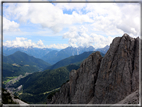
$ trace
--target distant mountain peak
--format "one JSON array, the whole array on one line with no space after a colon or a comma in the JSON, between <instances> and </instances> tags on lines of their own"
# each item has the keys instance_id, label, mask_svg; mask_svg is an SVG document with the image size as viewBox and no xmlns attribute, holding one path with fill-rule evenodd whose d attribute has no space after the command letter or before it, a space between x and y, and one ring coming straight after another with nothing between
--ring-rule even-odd
<instances>
[{"instance_id":1,"label":"distant mountain peak","mask_svg":"<svg viewBox=\"0 0 142 107\"><path fill-rule=\"evenodd\" d=\"M26 53L19 51L14 52L17 53L22 53L26 54Z\"/></svg>"},{"instance_id":2,"label":"distant mountain peak","mask_svg":"<svg viewBox=\"0 0 142 107\"><path fill-rule=\"evenodd\" d=\"M103 48L98 48L94 51L99 51L105 54L108 50L110 46L108 45L107 45Z\"/></svg>"},{"instance_id":3,"label":"distant mountain peak","mask_svg":"<svg viewBox=\"0 0 142 107\"><path fill-rule=\"evenodd\" d=\"M17 55L17 54L30 56L31 55L26 54L25 52L17 51L11 55ZM33 57L33 56L32 55L32 57Z\"/></svg>"},{"instance_id":4,"label":"distant mountain peak","mask_svg":"<svg viewBox=\"0 0 142 107\"><path fill-rule=\"evenodd\" d=\"M103 48L108 47L109 47L109 45L107 45Z\"/></svg>"},{"instance_id":5,"label":"distant mountain peak","mask_svg":"<svg viewBox=\"0 0 142 107\"><path fill-rule=\"evenodd\" d=\"M52 51L47 54L41 58L43 59L43 60L50 63L50 64L54 64L61 60L71 56L82 54L84 52L94 51L96 49L91 46L87 48L83 47L77 47L79 48L70 46L68 47L57 52Z\"/></svg>"},{"instance_id":6,"label":"distant mountain peak","mask_svg":"<svg viewBox=\"0 0 142 107\"><path fill-rule=\"evenodd\" d=\"M3 62L8 63L13 63L11 64L15 63L17 64L32 65L36 65L39 69L43 69L49 66L50 64L38 58L36 58L33 56L32 56L20 51L16 51L16 52L8 56L4 56L3 58Z\"/></svg>"},{"instance_id":7,"label":"distant mountain peak","mask_svg":"<svg viewBox=\"0 0 142 107\"><path fill-rule=\"evenodd\" d=\"M7 55L10 55L18 51L24 52L25 53L29 55L31 55L37 58L41 58L42 57L50 51L53 51L51 49L45 48L42 49L38 48L31 47L27 48L23 47L9 47L3 46L3 53Z\"/></svg>"}]
</instances>

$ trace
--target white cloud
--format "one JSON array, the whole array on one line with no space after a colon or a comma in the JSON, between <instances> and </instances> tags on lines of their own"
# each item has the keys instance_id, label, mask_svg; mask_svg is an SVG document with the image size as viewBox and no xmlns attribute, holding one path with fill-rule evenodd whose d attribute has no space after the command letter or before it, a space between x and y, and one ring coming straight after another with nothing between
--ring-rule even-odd
<instances>
[{"instance_id":1,"label":"white cloud","mask_svg":"<svg viewBox=\"0 0 142 107\"><path fill-rule=\"evenodd\" d=\"M67 38L70 40L68 41L70 46L76 47L80 46L84 47L93 46L96 48L101 48L107 46L105 45L110 45L110 44L112 41L113 37L109 36L107 37L101 36L103 35L98 35L94 33L88 34L89 33L87 28L83 26L79 27L81 28L73 27L71 27L69 31L69 32L64 33L64 34L63 38Z\"/></svg>"},{"instance_id":2,"label":"white cloud","mask_svg":"<svg viewBox=\"0 0 142 107\"><path fill-rule=\"evenodd\" d=\"M12 41L7 41L3 43L3 46L12 47L23 47L28 48L29 47L44 48L53 48L62 49L68 47L68 45L66 44L57 44L47 45L45 46L42 41L43 40L40 40L36 43L32 42L32 40L26 38L20 37L16 37L16 39Z\"/></svg>"},{"instance_id":3,"label":"white cloud","mask_svg":"<svg viewBox=\"0 0 142 107\"><path fill-rule=\"evenodd\" d=\"M77 24L75 23L83 24L83 22L88 22L93 23L89 26L92 26L93 30L103 32L108 35L114 35L118 34L119 35L125 32L136 36L139 35L140 29L140 4L128 3L123 4L117 3L58 3L54 4L48 3L41 4L43 3L28 3L30 4L24 3L20 3L16 5L10 3L8 8L4 9L7 14L7 17L11 18L12 16L16 19L20 20L21 22L25 22L28 20L35 24L39 24L44 28L46 27L51 29L56 32L57 32L61 31L64 27L68 27L68 25ZM64 15L63 10L72 10L72 14L65 14Z\"/></svg>"},{"instance_id":4,"label":"white cloud","mask_svg":"<svg viewBox=\"0 0 142 107\"><path fill-rule=\"evenodd\" d=\"M44 45L42 41L43 40L39 40L37 43L37 45L41 46L45 46Z\"/></svg>"},{"instance_id":5,"label":"white cloud","mask_svg":"<svg viewBox=\"0 0 142 107\"><path fill-rule=\"evenodd\" d=\"M91 35L94 42L93 46L96 48L102 48L106 46L106 45L110 45L110 44L114 38L110 36L105 37L105 36L94 34L92 33Z\"/></svg>"},{"instance_id":6,"label":"white cloud","mask_svg":"<svg viewBox=\"0 0 142 107\"><path fill-rule=\"evenodd\" d=\"M55 4L58 8L68 10L73 10L74 9L78 11L78 12L82 12L80 10L86 6L86 3L78 3L80 4L76 3L58 3L56 4Z\"/></svg>"},{"instance_id":7,"label":"white cloud","mask_svg":"<svg viewBox=\"0 0 142 107\"><path fill-rule=\"evenodd\" d=\"M13 47L26 47L24 48L32 47L36 47L41 48L45 47L42 45L41 46L42 42L41 40L37 42L37 44L32 42L32 40L28 39L27 41L27 38L20 37L16 37L16 39L12 41L7 41L3 43L4 46Z\"/></svg>"},{"instance_id":8,"label":"white cloud","mask_svg":"<svg viewBox=\"0 0 142 107\"><path fill-rule=\"evenodd\" d=\"M118 28L129 34L130 34L135 37L140 35L140 4L129 4L126 6L121 6L120 10L124 12L122 12L121 20L118 21L116 25L117 27ZM128 10L129 8L129 12Z\"/></svg>"},{"instance_id":9,"label":"white cloud","mask_svg":"<svg viewBox=\"0 0 142 107\"><path fill-rule=\"evenodd\" d=\"M72 15L64 14L63 15L63 10L54 5L50 3L28 3L30 4L22 3L24 4L20 3L16 5L11 4L9 7L4 9L4 11L9 15L6 17L14 17L12 18L17 19L22 22L25 22L29 20L33 23L36 24L40 24L43 28L47 27L51 29L56 32L58 32L62 30L65 27L74 23L92 22L94 21L88 17L89 16L79 14L75 12L74 11Z\"/></svg>"},{"instance_id":10,"label":"white cloud","mask_svg":"<svg viewBox=\"0 0 142 107\"><path fill-rule=\"evenodd\" d=\"M66 3L62 3L52 4L48 3L42 4L35 3L25 4L20 3L15 5L13 4L9 4L7 8L3 11L7 13L5 16L8 19L13 19L18 20L21 22L31 22L34 24L40 24L42 28L48 28L54 31L55 32L60 32L63 28L67 29L71 26L75 26L69 29L69 31L65 31L65 29L63 31L61 35L65 32L63 36L63 38L67 38L70 46L78 47L79 46L88 46L92 45L96 48L100 48L110 44L115 36L121 36L125 33L129 33L128 34L133 37L136 37L140 35L140 4L130 3L116 4L118 3ZM64 47L68 46L67 44L63 45L64 44L52 44L54 45L49 45L44 47L55 47L59 48L59 46L63 48ZM55 35L53 34L44 32L40 31L37 31L36 34L43 35ZM44 45L41 40L39 42L34 45L43 46L45 46ZM71 14L67 14L69 9L70 13L71 11ZM15 23L15 30L16 28L16 21ZM108 36L103 36L103 35L107 35ZM33 34L34 36L34 33L30 33ZM31 41L27 42L30 43ZM17 27L18 29L18 24ZM28 44L31 45L33 44Z\"/></svg>"},{"instance_id":11,"label":"white cloud","mask_svg":"<svg viewBox=\"0 0 142 107\"><path fill-rule=\"evenodd\" d=\"M23 47L27 48L32 46L36 47L34 46L38 46L34 43L33 44L31 40L27 40L27 38L20 37L16 37L16 39L12 41L7 41L3 43L4 46L11 47Z\"/></svg>"},{"instance_id":12,"label":"white cloud","mask_svg":"<svg viewBox=\"0 0 142 107\"><path fill-rule=\"evenodd\" d=\"M8 32L12 32L15 31L13 32L20 31L19 26L19 24L13 21L11 21L7 19L4 17L3 18L3 31L6 32L4 31Z\"/></svg>"},{"instance_id":13,"label":"white cloud","mask_svg":"<svg viewBox=\"0 0 142 107\"><path fill-rule=\"evenodd\" d=\"M46 48L54 48L59 49L63 49L68 47L68 44L54 44L50 45L46 45Z\"/></svg>"},{"instance_id":14,"label":"white cloud","mask_svg":"<svg viewBox=\"0 0 142 107\"><path fill-rule=\"evenodd\" d=\"M100 31L105 33L103 34L112 35L122 35L124 32L130 34L135 37L139 35L140 29L140 6L139 4L129 3L122 4L116 3L93 3L95 4L91 3L93 4L89 4L85 7L88 16L93 18L94 20L94 24L93 22L92 26L95 31Z\"/></svg>"},{"instance_id":15,"label":"white cloud","mask_svg":"<svg viewBox=\"0 0 142 107\"><path fill-rule=\"evenodd\" d=\"M71 27L69 32L64 33L63 39L64 38L77 38L78 36L78 32L77 34L78 29L74 26L75 27Z\"/></svg>"}]
</instances>

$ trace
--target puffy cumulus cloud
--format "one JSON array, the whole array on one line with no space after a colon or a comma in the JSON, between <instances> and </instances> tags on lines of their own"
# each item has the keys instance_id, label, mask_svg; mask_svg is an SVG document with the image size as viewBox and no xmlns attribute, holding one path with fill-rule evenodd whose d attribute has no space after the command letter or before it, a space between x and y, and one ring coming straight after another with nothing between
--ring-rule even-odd
<instances>
[{"instance_id":1,"label":"puffy cumulus cloud","mask_svg":"<svg viewBox=\"0 0 142 107\"><path fill-rule=\"evenodd\" d=\"M44 28L46 27L51 29L56 32L57 32L61 31L64 27L68 27L68 25L78 24L76 23L82 24L85 22L90 22L90 25L94 31L99 31L104 33L108 35L119 35L123 33L127 33L132 35L134 36L138 36L140 31L140 4L136 3L85 3L57 3L53 4L49 3L22 3L24 4L21 3L17 4L9 4L4 8L4 12L7 12L6 16L9 18L14 17L12 18L17 19L22 22L30 21L35 24L39 24ZM63 11L71 10L71 14L68 14L68 12L63 13L65 12Z\"/></svg>"},{"instance_id":2,"label":"puffy cumulus cloud","mask_svg":"<svg viewBox=\"0 0 142 107\"><path fill-rule=\"evenodd\" d=\"M89 4L89 2L85 8L86 11L88 16L91 17L94 21L95 22L91 25L95 31L99 31L103 32L108 35L119 35L125 32L126 33L130 34L135 37L139 35L140 29L140 4L130 3L121 4L119 3L95 3Z\"/></svg>"},{"instance_id":3,"label":"puffy cumulus cloud","mask_svg":"<svg viewBox=\"0 0 142 107\"><path fill-rule=\"evenodd\" d=\"M45 46L44 45L42 41L43 40L39 40L37 43L37 45L41 46Z\"/></svg>"},{"instance_id":4,"label":"puffy cumulus cloud","mask_svg":"<svg viewBox=\"0 0 142 107\"><path fill-rule=\"evenodd\" d=\"M92 33L91 35L93 40L91 41L94 41L93 46L96 48L102 48L106 46L107 45L111 45L109 44L113 42L112 41L114 38L110 36L104 37L106 36L99 35Z\"/></svg>"},{"instance_id":5,"label":"puffy cumulus cloud","mask_svg":"<svg viewBox=\"0 0 142 107\"><path fill-rule=\"evenodd\" d=\"M46 45L46 48L54 48L59 49L63 49L68 47L68 44L54 44L50 45Z\"/></svg>"},{"instance_id":6,"label":"puffy cumulus cloud","mask_svg":"<svg viewBox=\"0 0 142 107\"><path fill-rule=\"evenodd\" d=\"M45 47L40 39L37 43L33 43L32 40L28 39L27 41L27 38L20 37L16 37L16 39L12 41L7 41L3 43L4 46L11 47L25 47L26 48L31 47L44 48Z\"/></svg>"},{"instance_id":7,"label":"puffy cumulus cloud","mask_svg":"<svg viewBox=\"0 0 142 107\"><path fill-rule=\"evenodd\" d=\"M64 38L74 38L78 37L78 31L77 33L78 30L75 26L73 27L71 27L69 31L69 32L64 33L63 39Z\"/></svg>"},{"instance_id":8,"label":"puffy cumulus cloud","mask_svg":"<svg viewBox=\"0 0 142 107\"><path fill-rule=\"evenodd\" d=\"M131 35L134 37L139 36L140 34L140 4L129 4L126 6L124 5L120 6L120 10L123 11L121 16L122 20L119 20L116 25L117 27L118 28ZM129 12L128 10L129 8Z\"/></svg>"},{"instance_id":9,"label":"puffy cumulus cloud","mask_svg":"<svg viewBox=\"0 0 142 107\"><path fill-rule=\"evenodd\" d=\"M93 20L88 17L88 16L76 13L75 10L71 15L67 14L64 14L62 9L61 9L54 5L50 3L20 3L16 4L12 4L5 8L4 7L4 12L8 13L7 14L7 17L13 17L14 19L18 19L19 21L24 22L28 21L28 20L35 24L40 24L43 28L47 27L51 29L56 32L58 32L62 30L65 27L72 24L77 23L89 22L93 22Z\"/></svg>"},{"instance_id":10,"label":"puffy cumulus cloud","mask_svg":"<svg viewBox=\"0 0 142 107\"><path fill-rule=\"evenodd\" d=\"M23 47L28 48L28 47L43 48L50 48L63 49L69 46L67 45L69 44L57 44L47 45L45 46L42 41L43 40L40 40L36 43L32 42L32 40L26 38L20 37L16 37L16 39L12 41L7 41L3 43L4 46L11 47Z\"/></svg>"},{"instance_id":11,"label":"puffy cumulus cloud","mask_svg":"<svg viewBox=\"0 0 142 107\"><path fill-rule=\"evenodd\" d=\"M11 21L7 19L4 17L3 18L3 31L6 32L13 32L20 31L19 26L19 24L13 21Z\"/></svg>"},{"instance_id":12,"label":"puffy cumulus cloud","mask_svg":"<svg viewBox=\"0 0 142 107\"><path fill-rule=\"evenodd\" d=\"M27 20L27 18L21 16L26 16L29 10L29 6L28 3L17 3L19 4L15 3L4 3L3 6L4 6L3 9L4 13L3 11L5 17L8 19L14 20L18 20L17 19L22 22L26 22Z\"/></svg>"},{"instance_id":13,"label":"puffy cumulus cloud","mask_svg":"<svg viewBox=\"0 0 142 107\"><path fill-rule=\"evenodd\" d=\"M76 27L71 27L69 31L69 32L64 33L63 38L68 38L68 42L70 46L77 47L81 46L84 47L94 46L96 48L101 48L107 46L105 45L110 45L110 44L112 41L113 37L109 36L105 37L101 35L93 34L95 33L88 34L88 29L86 27L82 26L78 28Z\"/></svg>"},{"instance_id":14,"label":"puffy cumulus cloud","mask_svg":"<svg viewBox=\"0 0 142 107\"><path fill-rule=\"evenodd\" d=\"M85 3L57 3L53 4L49 3L44 4L40 3L23 3L25 4L20 3L18 4L10 4L4 8L4 12L7 19L10 18L21 21L22 22L29 22L29 21L35 24L39 24L44 28L49 28L53 30L54 32L58 32L62 30L64 28L68 28L67 29L71 26L76 26L69 29L71 30L67 31L64 29L62 33L65 31L67 33L64 33L63 38L67 38L70 46L75 46L73 47L82 46L88 46L92 45L96 48L100 48L110 44L114 36L118 36L127 33L131 36L135 37L140 35L140 4L132 3L117 3ZM61 44L53 44L46 47L56 47L60 46L65 47L68 45L66 43L65 46ZM38 45L43 45L41 41L39 41ZM80 25L84 25L83 26L79 28ZM107 35L108 36L103 36L103 35Z\"/></svg>"}]
</instances>

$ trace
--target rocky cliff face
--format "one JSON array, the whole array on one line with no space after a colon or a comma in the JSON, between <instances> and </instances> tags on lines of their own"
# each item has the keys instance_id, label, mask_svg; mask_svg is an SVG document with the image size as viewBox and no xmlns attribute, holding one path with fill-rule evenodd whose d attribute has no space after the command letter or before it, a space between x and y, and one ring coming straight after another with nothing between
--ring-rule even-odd
<instances>
[{"instance_id":1,"label":"rocky cliff face","mask_svg":"<svg viewBox=\"0 0 142 107\"><path fill-rule=\"evenodd\" d=\"M102 59L98 76L97 80L96 85L93 101L91 102L96 103L106 104L116 103L124 98L131 93L137 90L139 85L139 38L135 39L128 36L130 35L125 34L121 37L115 38L110 46L110 48L103 59Z\"/></svg>"},{"instance_id":2,"label":"rocky cliff face","mask_svg":"<svg viewBox=\"0 0 142 107\"><path fill-rule=\"evenodd\" d=\"M70 80L62 86L59 92L55 94L52 98L52 101L49 103L57 103L55 104L61 103L82 104L113 104L117 103L122 100L127 96L132 93L138 90L139 82L139 38L131 38L129 35L125 34L121 37L119 37L115 38L110 46L110 48L107 52L103 59L99 52L96 52L90 55L87 59L83 61L78 70L72 70L70 73Z\"/></svg>"}]
</instances>

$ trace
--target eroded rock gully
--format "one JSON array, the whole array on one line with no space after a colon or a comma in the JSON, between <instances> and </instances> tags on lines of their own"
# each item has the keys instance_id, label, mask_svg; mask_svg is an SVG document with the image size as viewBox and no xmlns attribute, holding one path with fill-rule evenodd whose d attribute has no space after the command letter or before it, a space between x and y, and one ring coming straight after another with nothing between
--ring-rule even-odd
<instances>
[{"instance_id":1,"label":"eroded rock gully","mask_svg":"<svg viewBox=\"0 0 142 107\"><path fill-rule=\"evenodd\" d=\"M92 53L87 59L83 61L78 70L72 70L70 73L69 81L62 86L59 92L55 94L52 98L52 100L50 103L60 104L58 103L67 104L69 103L72 104L114 104L122 100L127 96L132 93L138 90L139 82L139 38L131 38L129 35L125 34L121 37L116 37L110 45L110 48L103 58L102 57L99 52Z\"/></svg>"}]
</instances>

